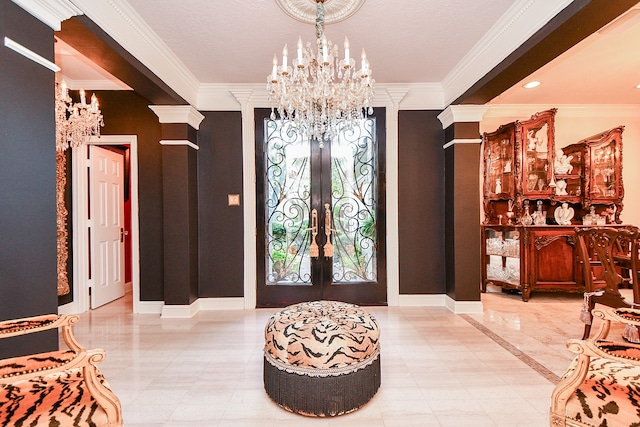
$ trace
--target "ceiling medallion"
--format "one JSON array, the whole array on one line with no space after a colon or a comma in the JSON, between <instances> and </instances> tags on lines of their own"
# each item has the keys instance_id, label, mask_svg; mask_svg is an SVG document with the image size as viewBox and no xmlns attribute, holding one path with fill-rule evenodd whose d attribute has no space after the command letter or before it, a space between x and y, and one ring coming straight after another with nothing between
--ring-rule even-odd
<instances>
[{"instance_id":1,"label":"ceiling medallion","mask_svg":"<svg viewBox=\"0 0 640 427\"><path fill-rule=\"evenodd\" d=\"M325 11L324 23L329 24L339 22L348 18L358 11L363 4L365 0L323 0ZM276 2L283 11L293 18L304 23L315 23L316 19L316 0L276 0Z\"/></svg>"}]
</instances>

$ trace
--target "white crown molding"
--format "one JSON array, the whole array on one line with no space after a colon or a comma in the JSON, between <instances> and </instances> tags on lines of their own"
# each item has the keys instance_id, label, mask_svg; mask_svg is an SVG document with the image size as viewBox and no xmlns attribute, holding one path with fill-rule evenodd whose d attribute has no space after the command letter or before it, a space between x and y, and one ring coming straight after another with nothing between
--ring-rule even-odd
<instances>
[{"instance_id":1,"label":"white crown molding","mask_svg":"<svg viewBox=\"0 0 640 427\"><path fill-rule=\"evenodd\" d=\"M160 123L186 123L197 130L204 117L200 112L190 105L150 105L149 107L158 117Z\"/></svg>"},{"instance_id":2,"label":"white crown molding","mask_svg":"<svg viewBox=\"0 0 640 427\"><path fill-rule=\"evenodd\" d=\"M169 146L187 146L192 148L196 150L199 150L199 146L190 141L186 140L161 140L159 141L160 145Z\"/></svg>"},{"instance_id":3,"label":"white crown molding","mask_svg":"<svg viewBox=\"0 0 640 427\"><path fill-rule=\"evenodd\" d=\"M8 37L4 37L4 46L29 59L47 68L52 71L56 72L60 71L60 67L45 58L22 45L16 42Z\"/></svg>"},{"instance_id":4,"label":"white crown molding","mask_svg":"<svg viewBox=\"0 0 640 427\"><path fill-rule=\"evenodd\" d=\"M536 32L574 0L517 0L514 4L492 27L442 81L445 95L445 103L449 104L462 94L527 40Z\"/></svg>"},{"instance_id":5,"label":"white crown molding","mask_svg":"<svg viewBox=\"0 0 640 427\"><path fill-rule=\"evenodd\" d=\"M125 0L72 0L77 7L125 49L144 64L150 70L177 93L192 105L196 105L198 88L200 84L198 80L173 52Z\"/></svg>"},{"instance_id":6,"label":"white crown molding","mask_svg":"<svg viewBox=\"0 0 640 427\"><path fill-rule=\"evenodd\" d=\"M503 105L489 105L483 118L520 117L527 119L537 112L547 110L551 108L557 108L556 118L571 117L591 117L595 118L614 117L633 117L635 118L640 116L640 105L634 104L555 104L551 105L545 104L507 104Z\"/></svg>"},{"instance_id":7,"label":"white crown molding","mask_svg":"<svg viewBox=\"0 0 640 427\"><path fill-rule=\"evenodd\" d=\"M465 122L480 122L488 108L488 105L449 105L443 112L438 115L438 119L441 121L443 129L445 129L454 123Z\"/></svg>"},{"instance_id":8,"label":"white crown molding","mask_svg":"<svg viewBox=\"0 0 640 427\"><path fill-rule=\"evenodd\" d=\"M251 92L248 102L255 108L270 108L266 84L235 84L214 83L210 84L200 84L196 105L199 111L241 111L241 104L234 94ZM428 110L432 109L439 110L444 108L444 93L440 84L436 83L390 84L376 83L374 99L372 103L374 107L387 105L392 99L394 94L401 92L406 92L399 104L399 110Z\"/></svg>"},{"instance_id":9,"label":"white crown molding","mask_svg":"<svg viewBox=\"0 0 640 427\"><path fill-rule=\"evenodd\" d=\"M385 83L376 83L374 101L374 107L377 105L384 105L389 101L393 101L393 96L406 90L406 93L399 102L399 110L440 110L445 107L444 100L444 92L440 83L417 83L407 84Z\"/></svg>"},{"instance_id":10,"label":"white crown molding","mask_svg":"<svg viewBox=\"0 0 640 427\"><path fill-rule=\"evenodd\" d=\"M251 92L251 95L247 101L254 107L269 108L268 95L266 88L266 84L230 84L208 83L206 84L201 84L198 91L197 101L196 105L199 111L241 111L241 103L233 93Z\"/></svg>"},{"instance_id":11,"label":"white crown molding","mask_svg":"<svg viewBox=\"0 0 640 427\"><path fill-rule=\"evenodd\" d=\"M49 26L55 31L59 31L61 28L61 22L73 16L82 14L82 11L67 0L11 0L15 3L42 22Z\"/></svg>"}]
</instances>

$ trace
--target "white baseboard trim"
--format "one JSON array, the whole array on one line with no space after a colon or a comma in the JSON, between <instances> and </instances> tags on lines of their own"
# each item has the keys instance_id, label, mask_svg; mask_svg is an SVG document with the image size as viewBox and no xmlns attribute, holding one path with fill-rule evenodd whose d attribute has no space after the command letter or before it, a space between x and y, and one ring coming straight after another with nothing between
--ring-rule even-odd
<instances>
[{"instance_id":1,"label":"white baseboard trim","mask_svg":"<svg viewBox=\"0 0 640 427\"><path fill-rule=\"evenodd\" d=\"M226 298L199 298L199 310L207 311L212 310L244 310L244 297L228 297Z\"/></svg>"},{"instance_id":2,"label":"white baseboard trim","mask_svg":"<svg viewBox=\"0 0 640 427\"><path fill-rule=\"evenodd\" d=\"M409 307L432 306L445 306L445 294L400 294L399 297L399 307Z\"/></svg>"},{"instance_id":3,"label":"white baseboard trim","mask_svg":"<svg viewBox=\"0 0 640 427\"><path fill-rule=\"evenodd\" d=\"M188 305L162 305L161 318L165 319L168 318L190 318L194 316L199 310L199 300L195 300L194 302Z\"/></svg>"},{"instance_id":4,"label":"white baseboard trim","mask_svg":"<svg viewBox=\"0 0 640 427\"><path fill-rule=\"evenodd\" d=\"M483 314L483 306L481 301L457 301L445 294L406 294L402 295L399 295L399 307L445 307L457 314Z\"/></svg>"},{"instance_id":5,"label":"white baseboard trim","mask_svg":"<svg viewBox=\"0 0 640 427\"><path fill-rule=\"evenodd\" d=\"M200 311L231 310L244 310L244 297L230 297L228 298L200 298L189 305L169 305L163 304L160 311L161 315L161 318L191 318Z\"/></svg>"},{"instance_id":6,"label":"white baseboard trim","mask_svg":"<svg viewBox=\"0 0 640 427\"><path fill-rule=\"evenodd\" d=\"M70 315L75 314L79 314L79 313L76 302L74 301L71 302L63 305L58 306L58 314Z\"/></svg>"},{"instance_id":7,"label":"white baseboard trim","mask_svg":"<svg viewBox=\"0 0 640 427\"><path fill-rule=\"evenodd\" d=\"M456 314L483 314L483 305L481 301L457 301L446 295L445 296L445 306L451 311Z\"/></svg>"},{"instance_id":8,"label":"white baseboard trim","mask_svg":"<svg viewBox=\"0 0 640 427\"><path fill-rule=\"evenodd\" d=\"M135 304L136 308L135 313L138 314L161 314L163 309L164 304L163 301L140 301Z\"/></svg>"}]
</instances>

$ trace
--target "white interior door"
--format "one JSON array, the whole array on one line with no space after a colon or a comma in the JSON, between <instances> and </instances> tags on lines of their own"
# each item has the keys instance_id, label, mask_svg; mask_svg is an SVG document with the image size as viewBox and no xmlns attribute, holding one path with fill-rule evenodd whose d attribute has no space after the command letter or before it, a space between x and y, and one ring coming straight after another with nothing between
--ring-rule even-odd
<instances>
[{"instance_id":1,"label":"white interior door","mask_svg":"<svg viewBox=\"0 0 640 427\"><path fill-rule=\"evenodd\" d=\"M91 307L96 308L125 295L124 235L124 155L96 146L89 146L90 168L90 201L89 220L91 247L90 266L90 274L92 286L91 293Z\"/></svg>"}]
</instances>

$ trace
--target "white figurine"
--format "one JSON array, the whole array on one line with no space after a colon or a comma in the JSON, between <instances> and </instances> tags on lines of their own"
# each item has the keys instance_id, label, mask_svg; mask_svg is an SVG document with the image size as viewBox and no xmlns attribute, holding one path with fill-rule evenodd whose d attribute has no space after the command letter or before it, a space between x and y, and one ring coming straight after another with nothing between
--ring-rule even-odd
<instances>
[{"instance_id":1,"label":"white figurine","mask_svg":"<svg viewBox=\"0 0 640 427\"><path fill-rule=\"evenodd\" d=\"M501 180L500 178L496 178L495 190L495 194L499 194L502 193L501 184Z\"/></svg>"},{"instance_id":2,"label":"white figurine","mask_svg":"<svg viewBox=\"0 0 640 427\"><path fill-rule=\"evenodd\" d=\"M567 202L565 202L554 211L554 217L556 221L559 225L571 225L571 221L574 215L574 209L569 206Z\"/></svg>"},{"instance_id":3,"label":"white figurine","mask_svg":"<svg viewBox=\"0 0 640 427\"><path fill-rule=\"evenodd\" d=\"M511 162L510 160L505 163L505 164L503 172L506 173L512 172L511 171Z\"/></svg>"},{"instance_id":4,"label":"white figurine","mask_svg":"<svg viewBox=\"0 0 640 427\"><path fill-rule=\"evenodd\" d=\"M570 174L573 168L571 164L571 160L573 159L573 156L569 156L565 155L561 149L556 150L556 155L554 163L554 172L557 174Z\"/></svg>"},{"instance_id":5,"label":"white figurine","mask_svg":"<svg viewBox=\"0 0 640 427\"><path fill-rule=\"evenodd\" d=\"M566 190L567 184L566 180L561 179L556 181L555 194L558 195L566 195L568 194Z\"/></svg>"}]
</instances>

